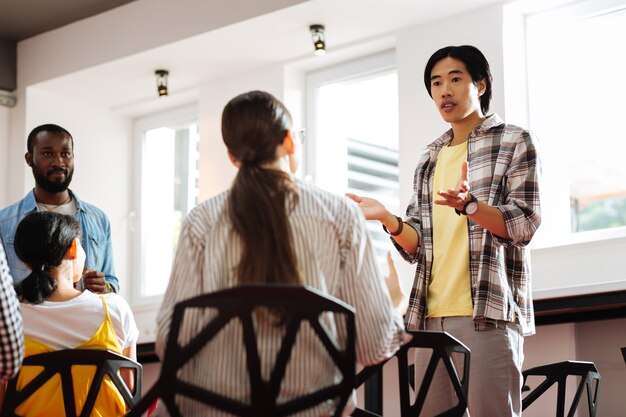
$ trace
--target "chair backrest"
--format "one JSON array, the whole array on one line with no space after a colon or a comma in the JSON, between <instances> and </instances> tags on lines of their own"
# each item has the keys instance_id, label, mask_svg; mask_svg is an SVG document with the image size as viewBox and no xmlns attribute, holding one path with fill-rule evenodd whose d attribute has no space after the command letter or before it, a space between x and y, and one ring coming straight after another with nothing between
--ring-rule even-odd
<instances>
[{"instance_id":1,"label":"chair backrest","mask_svg":"<svg viewBox=\"0 0 626 417\"><path fill-rule=\"evenodd\" d=\"M626 347L621 347L621 351L625 364L626 362Z\"/></svg>"},{"instance_id":2,"label":"chair backrest","mask_svg":"<svg viewBox=\"0 0 626 417\"><path fill-rule=\"evenodd\" d=\"M24 359L20 373L28 367L39 367L43 368L39 374L17 391L17 382L20 374L9 381L2 409L2 417L17 417L14 411L30 397L37 394L37 390L56 375L60 376L61 386L66 417L89 417L92 413L99 392L106 375L111 380L121 395L129 410L139 402L141 396L142 366L136 362L114 352L103 350L77 349L69 349L29 356ZM76 366L92 366L96 369L87 392L87 396L81 410L76 410L74 390L74 376L71 369ZM134 384L132 393L120 375L119 369L132 369L134 374Z\"/></svg>"},{"instance_id":3,"label":"chair backrest","mask_svg":"<svg viewBox=\"0 0 626 417\"><path fill-rule=\"evenodd\" d=\"M394 356L398 361L399 401L402 416L419 416L435 373L437 366L440 362L444 365L449 379L458 399L457 403L437 416L459 417L464 415L467 408L471 351L461 342L446 332L426 331L411 331L412 341L402 346ZM409 365L409 355L413 356L413 349L420 349L420 353L425 354L430 353L430 358L424 375L416 391L415 400L411 402L411 392L415 388L414 371L413 366ZM387 361L364 369L356 376L356 383L358 387L377 372L381 371ZM382 415L382 410L378 410L381 414L362 409L356 409L351 416L358 417L378 416ZM452 356L455 353L462 356L462 369L457 369ZM366 395L374 394L366 392Z\"/></svg>"},{"instance_id":4,"label":"chair backrest","mask_svg":"<svg viewBox=\"0 0 626 417\"><path fill-rule=\"evenodd\" d=\"M568 417L574 416L577 410L584 389L586 388L589 416L595 417L597 408L598 394L599 385L601 377L593 362L573 361L565 361L556 363L535 367L522 372L524 379L524 386L527 386L528 377L537 376L542 378L540 383L533 389L529 389L529 391L522 400L522 410L524 410L553 385L557 383L557 394L556 417L565 417L566 395L566 385L568 376L575 376L580 377L577 388L567 412Z\"/></svg>"},{"instance_id":5,"label":"chair backrest","mask_svg":"<svg viewBox=\"0 0 626 417\"><path fill-rule=\"evenodd\" d=\"M156 398L160 398L172 416L180 417L181 413L174 397L182 396L238 416L279 416L290 415L331 400L336 400L335 415L339 416L351 394L354 385L355 365L355 325L353 308L341 301L308 287L273 284L244 285L203 295L181 302L176 305L163 359L161 373L156 383L130 415L140 416ZM215 387L202 387L182 380L176 373L184 366L221 331L235 319L242 327L242 340L232 340L233 344L240 343L245 346L246 366L249 379L250 398L245 402L217 392ZM295 342L303 322L307 322L337 368L328 370L333 374L339 372L340 378L330 385L284 402L278 402L282 384ZM284 319L280 326L282 328L280 346L269 379L262 378L260 356L255 324L258 307L265 307L279 312ZM188 309L211 311L213 317L200 327L193 337L182 347L179 342L179 332ZM328 312L338 322L343 315L346 337L344 346L340 346L336 338L320 318ZM206 363L206 369L199 369L198 372L210 372L211 364Z\"/></svg>"}]
</instances>

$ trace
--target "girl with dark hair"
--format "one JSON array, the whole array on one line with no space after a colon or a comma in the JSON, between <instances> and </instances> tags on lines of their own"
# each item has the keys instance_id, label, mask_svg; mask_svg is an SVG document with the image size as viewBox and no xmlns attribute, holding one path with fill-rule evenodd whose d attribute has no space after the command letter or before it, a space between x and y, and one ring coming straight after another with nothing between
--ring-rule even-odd
<instances>
[{"instance_id":1,"label":"girl with dark hair","mask_svg":"<svg viewBox=\"0 0 626 417\"><path fill-rule=\"evenodd\" d=\"M129 306L122 297L114 293L98 295L86 290L82 292L74 288L74 283L81 278L86 256L80 242L81 226L74 217L52 212L35 211L27 215L18 225L14 243L16 254L32 272L16 288L21 304L24 326L26 356L64 349L98 349L114 351L135 360L138 330ZM58 415L65 415L60 383L47 383L16 410L17 414L28 417ZM108 378L96 401L95 412L102 416L120 416L126 413L124 401ZM94 371L87 369L74 370L74 393L78 409L83 407ZM18 390L40 371L23 367L18 382ZM132 374L122 374L129 387L133 386Z\"/></svg>"},{"instance_id":2,"label":"girl with dark hair","mask_svg":"<svg viewBox=\"0 0 626 417\"><path fill-rule=\"evenodd\" d=\"M158 318L157 353L162 356L170 328L172 311L176 303L194 296L246 283L281 283L311 286L345 301L356 309L357 338L356 342L357 360L364 365L380 362L395 352L404 337L401 315L393 308L403 302L401 291L393 291L392 300L378 268L363 216L356 204L344 197L325 192L294 178L301 154L301 142L292 130L291 116L283 104L267 92L253 91L236 96L225 106L222 116L222 135L231 161L239 169L231 189L201 204L190 213L183 224L169 284ZM201 351L181 373L181 378L198 385L208 387L245 401L249 394L245 356L236 325L222 331L220 338ZM280 396L286 400L328 385L335 376L332 364L307 333L292 353ZM273 326L264 326L259 332L259 348L267 358L275 357L277 345L271 338L281 320L275 320ZM197 402L180 399L181 412L187 416L223 415ZM334 404L323 404L304 415L323 416L333 414ZM194 323L182 327L180 338L190 337ZM351 401L345 411L347 416L355 406ZM165 407L158 407L159 413L165 413ZM338 339L346 337L339 331Z\"/></svg>"}]
</instances>

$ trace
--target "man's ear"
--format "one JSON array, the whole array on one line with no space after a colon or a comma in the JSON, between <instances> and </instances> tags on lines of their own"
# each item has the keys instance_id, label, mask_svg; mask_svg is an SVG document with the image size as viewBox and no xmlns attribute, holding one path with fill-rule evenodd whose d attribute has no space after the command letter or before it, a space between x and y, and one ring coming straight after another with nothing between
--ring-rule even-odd
<instances>
[{"instance_id":1,"label":"man's ear","mask_svg":"<svg viewBox=\"0 0 626 417\"><path fill-rule=\"evenodd\" d=\"M241 164L230 152L227 152L228 156L228 157L231 162L236 168L240 168Z\"/></svg>"},{"instance_id":2,"label":"man's ear","mask_svg":"<svg viewBox=\"0 0 626 417\"><path fill-rule=\"evenodd\" d=\"M477 84L478 96L480 97L484 94L486 90L487 84L485 79L481 79Z\"/></svg>"},{"instance_id":3,"label":"man's ear","mask_svg":"<svg viewBox=\"0 0 626 417\"><path fill-rule=\"evenodd\" d=\"M28 152L26 152L24 156L26 162L28 166L32 167L33 166L32 157L32 153Z\"/></svg>"}]
</instances>

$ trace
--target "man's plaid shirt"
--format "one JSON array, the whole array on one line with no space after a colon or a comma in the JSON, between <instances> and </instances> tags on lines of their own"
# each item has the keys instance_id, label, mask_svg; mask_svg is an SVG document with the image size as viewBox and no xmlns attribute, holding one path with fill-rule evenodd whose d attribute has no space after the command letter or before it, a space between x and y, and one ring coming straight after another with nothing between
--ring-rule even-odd
<instances>
[{"instance_id":1,"label":"man's plaid shirt","mask_svg":"<svg viewBox=\"0 0 626 417\"><path fill-rule=\"evenodd\" d=\"M527 246L541 222L539 190L540 165L534 139L531 133L518 127L506 124L495 114L490 116L469 135L468 142L468 173L471 193L479 200L499 209L503 214L510 239L504 239L494 235L468 218L470 276L475 321L479 330L484 328L484 323L500 320L518 323L524 336L535 332L530 273L530 262ZM429 145L419 161L415 172L413 196L406 212L406 223L417 231L420 241L417 252L411 256L394 243L404 258L412 263L417 263L416 274L405 319L407 330L419 329L426 314L426 301L427 289L430 282L433 257L432 211L433 179L439 151L453 139L451 129Z\"/></svg>"}]
</instances>

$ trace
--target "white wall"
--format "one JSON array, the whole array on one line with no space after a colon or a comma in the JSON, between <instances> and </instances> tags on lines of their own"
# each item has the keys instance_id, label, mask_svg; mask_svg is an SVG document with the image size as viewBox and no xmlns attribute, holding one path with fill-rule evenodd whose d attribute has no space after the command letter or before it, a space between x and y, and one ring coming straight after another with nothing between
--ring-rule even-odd
<instances>
[{"instance_id":1,"label":"white wall","mask_svg":"<svg viewBox=\"0 0 626 417\"><path fill-rule=\"evenodd\" d=\"M53 123L61 125L71 133L74 139L75 159L75 173L70 187L82 200L95 205L104 211L110 218L115 267L123 295L128 295L130 252L128 214L130 210L132 185L132 124L130 120L93 105L50 93L36 87L31 87L27 90L26 123L28 131L42 123ZM22 157L21 162L24 167L16 174L24 176L26 185L21 196L35 185L31 174ZM26 148L26 138L22 140L23 154Z\"/></svg>"},{"instance_id":2,"label":"white wall","mask_svg":"<svg viewBox=\"0 0 626 417\"><path fill-rule=\"evenodd\" d=\"M8 107L0 106L0 207L6 206L9 202L7 198L7 192L9 173L8 156L10 128L10 110Z\"/></svg>"},{"instance_id":3,"label":"white wall","mask_svg":"<svg viewBox=\"0 0 626 417\"><path fill-rule=\"evenodd\" d=\"M221 79L208 82L200 87L199 102L200 161L199 202L228 189L236 173L227 156L227 151L221 137L221 113L226 103L238 94L251 90L264 90L282 99L284 88L283 65L263 68L250 73L239 74L226 79Z\"/></svg>"}]
</instances>

